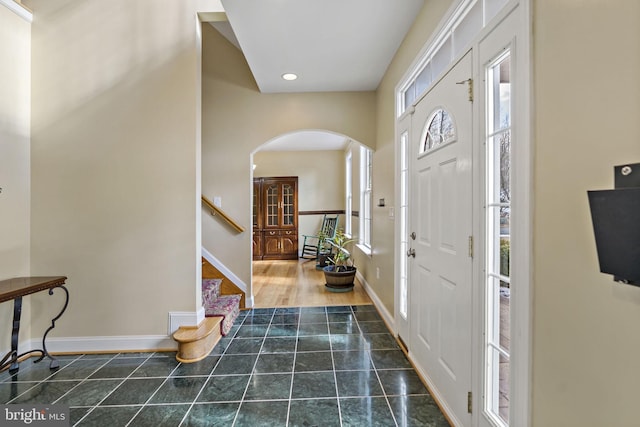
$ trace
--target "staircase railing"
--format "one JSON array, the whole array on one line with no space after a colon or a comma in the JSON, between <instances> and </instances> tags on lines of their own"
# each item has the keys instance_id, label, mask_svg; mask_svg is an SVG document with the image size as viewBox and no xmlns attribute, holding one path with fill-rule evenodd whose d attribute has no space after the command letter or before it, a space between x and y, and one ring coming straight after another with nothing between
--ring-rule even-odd
<instances>
[{"instance_id":1,"label":"staircase railing","mask_svg":"<svg viewBox=\"0 0 640 427\"><path fill-rule=\"evenodd\" d=\"M245 232L245 228L240 225L230 217L223 211L218 207L213 204L208 198L202 195L202 202L211 210L211 214L215 216L215 215L219 215L223 219L234 229L239 233Z\"/></svg>"}]
</instances>

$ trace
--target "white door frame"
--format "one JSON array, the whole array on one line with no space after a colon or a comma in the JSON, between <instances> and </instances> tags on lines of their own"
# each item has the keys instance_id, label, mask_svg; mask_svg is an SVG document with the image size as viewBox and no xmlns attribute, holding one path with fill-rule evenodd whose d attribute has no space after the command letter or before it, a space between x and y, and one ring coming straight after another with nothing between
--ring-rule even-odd
<instances>
[{"instance_id":1,"label":"white door frame","mask_svg":"<svg viewBox=\"0 0 640 427\"><path fill-rule=\"evenodd\" d=\"M485 78L485 68L488 62L496 58L505 47L510 50L513 76L512 83L512 128L511 165L512 169L511 184L511 280L513 284L510 301L511 354L510 371L510 426L529 426L531 422L531 340L532 336L531 307L533 301L531 288L532 242L531 234L533 217L532 190L532 173L533 153L531 145L531 119L532 103L531 99L532 59L529 29L531 25L529 0L513 1L497 15L492 26L483 30L474 45L478 52L476 96L477 101L474 106L478 117L476 134L482 142L486 138L484 118L486 113ZM479 211L477 228L480 244L475 246L479 255L476 275L479 285L477 326L474 345L474 365L478 367L474 387L474 426L494 425L484 417L482 393L484 384L483 374L484 354L484 260L486 255L483 243L486 237L484 231L485 215L483 207L485 194L485 150L483 144L479 144L477 158L481 164L475 176L478 200L473 203Z\"/></svg>"},{"instance_id":2,"label":"white door frame","mask_svg":"<svg viewBox=\"0 0 640 427\"><path fill-rule=\"evenodd\" d=\"M512 293L511 308L512 312L511 321L512 346L510 421L511 426L526 427L531 425L531 370L532 332L531 328L532 280L532 230L533 212L532 185L533 181L532 116L533 109L532 92L532 68L533 58L531 44L531 0L511 0L474 38L470 49L480 51L481 43L509 16L515 17L517 23L505 45L511 44L513 65L517 76L513 83L513 113L517 120L511 132L519 145L512 147L512 164L514 171L512 178L512 237L514 241L511 248L512 282L518 284L519 291ZM474 54L474 123L474 139L480 143L474 145L473 230L475 242L484 242L484 216L483 207L485 166L484 161L483 142L484 93L484 65L477 59L482 55ZM481 420L483 401L483 337L484 329L483 312L484 294L477 285L474 290L473 300L475 329L472 346L474 352L472 382L473 397L472 426L479 426L486 423ZM440 31L431 37L396 88L397 95L416 74L428 52L432 52L435 44L442 40L445 29L451 28L458 7L454 5L438 27ZM481 243L474 246L474 283L484 283L483 265L485 249ZM413 112L410 105L402 115L396 118L396 171L398 171L399 157L400 120ZM405 254L400 251L399 242L400 226L396 224L396 261ZM395 316L398 317L398 303L399 281L396 273L395 282ZM396 181L396 206L400 205L399 183ZM457 62L456 57L447 69ZM398 103L403 97L397 96Z\"/></svg>"},{"instance_id":3,"label":"white door frame","mask_svg":"<svg viewBox=\"0 0 640 427\"><path fill-rule=\"evenodd\" d=\"M409 342L410 333L409 310L408 306L411 299L409 283L410 279L410 265L408 261L407 248L402 244L401 239L409 240L409 236L403 235L409 233L409 227L411 223L411 210L408 205L406 214L402 209L403 201L401 177L402 166L404 161L409 173L407 177L404 197L410 204L409 197L411 190L411 170L410 166L411 160L411 122L415 107L410 107L396 122L396 178L396 190L394 194L398 195L395 205L396 209L395 235L398 236L395 257L396 274L394 292L394 319L395 335L400 338L405 349ZM403 319L401 314L402 286L407 286L407 319ZM406 138L406 150L404 159L402 150L403 138ZM404 262L405 271L400 270Z\"/></svg>"}]
</instances>

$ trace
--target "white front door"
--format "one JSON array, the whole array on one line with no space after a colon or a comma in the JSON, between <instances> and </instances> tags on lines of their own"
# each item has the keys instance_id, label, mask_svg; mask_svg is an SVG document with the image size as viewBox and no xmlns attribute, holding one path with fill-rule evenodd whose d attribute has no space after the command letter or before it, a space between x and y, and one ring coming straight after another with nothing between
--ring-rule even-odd
<instances>
[{"instance_id":1,"label":"white front door","mask_svg":"<svg viewBox=\"0 0 640 427\"><path fill-rule=\"evenodd\" d=\"M472 107L469 97L469 80L472 75L472 56L470 51L435 85L416 106L411 122L410 143L410 155L412 162L411 208L409 234L415 233L415 240L408 240L415 257L410 257L410 336L409 351L414 362L426 378L440 402L445 405L455 424L470 425L471 416L468 412L468 394L471 390L472 344L472 254L470 250L470 239L472 235Z\"/></svg>"}]
</instances>

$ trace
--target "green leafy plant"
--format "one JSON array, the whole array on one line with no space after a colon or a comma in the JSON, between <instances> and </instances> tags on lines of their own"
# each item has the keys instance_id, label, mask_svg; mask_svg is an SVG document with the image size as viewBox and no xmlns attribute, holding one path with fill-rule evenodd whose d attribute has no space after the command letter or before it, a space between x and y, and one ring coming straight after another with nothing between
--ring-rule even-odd
<instances>
[{"instance_id":1,"label":"green leafy plant","mask_svg":"<svg viewBox=\"0 0 640 427\"><path fill-rule=\"evenodd\" d=\"M500 244L500 274L508 277L510 274L510 239L501 239Z\"/></svg>"},{"instance_id":2,"label":"green leafy plant","mask_svg":"<svg viewBox=\"0 0 640 427\"><path fill-rule=\"evenodd\" d=\"M319 254L323 254L329 252L329 250L331 246L328 240L330 236L321 228L316 234L316 235L318 239L318 248Z\"/></svg>"},{"instance_id":3,"label":"green leafy plant","mask_svg":"<svg viewBox=\"0 0 640 427\"><path fill-rule=\"evenodd\" d=\"M337 272L346 270L349 264L354 265L350 260L350 253L345 247L356 239L348 239L343 230L344 229L338 228L334 237L326 240L332 247L336 249L336 253L331 257L329 258L329 262L334 265L334 271Z\"/></svg>"}]
</instances>

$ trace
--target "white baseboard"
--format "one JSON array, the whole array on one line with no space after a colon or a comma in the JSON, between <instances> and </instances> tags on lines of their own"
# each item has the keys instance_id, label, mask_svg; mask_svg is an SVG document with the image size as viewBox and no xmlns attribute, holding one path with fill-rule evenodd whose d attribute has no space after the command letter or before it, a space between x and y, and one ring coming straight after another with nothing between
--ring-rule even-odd
<instances>
[{"instance_id":1,"label":"white baseboard","mask_svg":"<svg viewBox=\"0 0 640 427\"><path fill-rule=\"evenodd\" d=\"M254 304L254 299L252 295L245 294L245 308L253 308Z\"/></svg>"},{"instance_id":2,"label":"white baseboard","mask_svg":"<svg viewBox=\"0 0 640 427\"><path fill-rule=\"evenodd\" d=\"M446 400L442 396L440 392L435 386L432 380L422 368L415 360L410 350L408 354L409 359L419 375L426 383L430 393L439 404L443 412L445 412L448 418L453 423L453 427L457 427L462 425L456 417L450 407L446 404ZM369 296L392 333L392 334L396 335L395 318L391 315L375 292L367 282L360 272L356 272L356 276Z\"/></svg>"},{"instance_id":3,"label":"white baseboard","mask_svg":"<svg viewBox=\"0 0 640 427\"><path fill-rule=\"evenodd\" d=\"M169 350L177 350L177 344L170 336L158 335L144 335L140 336L114 336L92 337L64 337L48 338L46 342L47 350L51 353L78 353L111 352L146 351ZM21 352L26 351L27 346L31 349L41 348L42 344L41 340L30 340L25 347L20 348Z\"/></svg>"},{"instance_id":4,"label":"white baseboard","mask_svg":"<svg viewBox=\"0 0 640 427\"><path fill-rule=\"evenodd\" d=\"M177 350L177 344L170 336L181 326L198 326L206 316L202 306L197 312L170 312L168 316L168 335L149 335L115 336L77 337L49 337L46 342L47 350L52 353L72 353L115 352ZM38 338L19 343L19 353L42 348L42 339Z\"/></svg>"},{"instance_id":5,"label":"white baseboard","mask_svg":"<svg viewBox=\"0 0 640 427\"><path fill-rule=\"evenodd\" d=\"M441 409L446 415L448 419L454 427L462 426L463 425L458 419L447 403L440 392L435 386L432 380L429 376L415 360L412 356L411 352L409 352L409 358L412 364L419 375L426 383L429 392L433 397L436 401Z\"/></svg>"},{"instance_id":6,"label":"white baseboard","mask_svg":"<svg viewBox=\"0 0 640 427\"><path fill-rule=\"evenodd\" d=\"M236 275L230 270L219 260L205 248L203 246L201 249L202 255L205 259L217 269L235 285L241 290L245 293L245 308L253 308L253 295L250 295L247 284L243 281Z\"/></svg>"},{"instance_id":7,"label":"white baseboard","mask_svg":"<svg viewBox=\"0 0 640 427\"><path fill-rule=\"evenodd\" d=\"M365 291L369 296L379 312L383 318L389 329L395 333L395 319L387 309L382 302L375 292L365 279L363 275L357 270L356 276L359 281L362 285Z\"/></svg>"},{"instance_id":8,"label":"white baseboard","mask_svg":"<svg viewBox=\"0 0 640 427\"><path fill-rule=\"evenodd\" d=\"M204 307L200 307L200 309L196 312L169 312L168 317L168 336L170 336L182 326L192 327L196 327L204 320L205 316L205 311Z\"/></svg>"}]
</instances>

